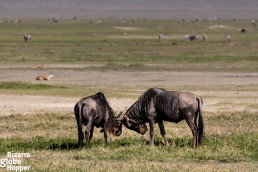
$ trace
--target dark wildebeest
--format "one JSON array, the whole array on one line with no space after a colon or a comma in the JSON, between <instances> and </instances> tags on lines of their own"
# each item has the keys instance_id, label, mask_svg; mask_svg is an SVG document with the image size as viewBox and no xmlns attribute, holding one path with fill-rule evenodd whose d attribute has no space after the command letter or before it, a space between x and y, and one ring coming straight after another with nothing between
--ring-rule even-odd
<instances>
[{"instance_id":1,"label":"dark wildebeest","mask_svg":"<svg viewBox=\"0 0 258 172\"><path fill-rule=\"evenodd\" d=\"M52 18L52 20L54 23L58 23L59 21L60 20L56 18Z\"/></svg>"},{"instance_id":2,"label":"dark wildebeest","mask_svg":"<svg viewBox=\"0 0 258 172\"><path fill-rule=\"evenodd\" d=\"M242 28L244 29L241 29L241 33L246 33L247 32L246 29Z\"/></svg>"},{"instance_id":3,"label":"dark wildebeest","mask_svg":"<svg viewBox=\"0 0 258 172\"><path fill-rule=\"evenodd\" d=\"M82 129L84 124L86 126L85 133L85 134L86 139L88 147L93 136L94 126L98 127L96 128L102 127L101 133L103 130L104 134L105 142L107 145L107 140L108 134L113 134L117 136L120 136L122 132L122 126L121 122L119 122L114 114L112 109L106 99L103 93L100 92L96 94L85 98L83 98L78 102L76 104L74 108L74 110L77 122L78 132L78 144L80 149L82 146L84 137Z\"/></svg>"},{"instance_id":4,"label":"dark wildebeest","mask_svg":"<svg viewBox=\"0 0 258 172\"><path fill-rule=\"evenodd\" d=\"M31 36L31 35L26 33L25 35L24 33L24 40L25 42L30 41L32 37Z\"/></svg>"},{"instance_id":5,"label":"dark wildebeest","mask_svg":"<svg viewBox=\"0 0 258 172\"><path fill-rule=\"evenodd\" d=\"M189 35L188 39L191 41L195 41L194 40L198 39L198 35Z\"/></svg>"},{"instance_id":6,"label":"dark wildebeest","mask_svg":"<svg viewBox=\"0 0 258 172\"><path fill-rule=\"evenodd\" d=\"M187 92L167 91L162 89L154 88L150 88L130 107L124 115L119 115L118 120L120 121L128 128L137 132L144 135L147 130L147 126L144 124L147 122L149 123L150 131L150 146L154 145L154 124L158 123L162 137L164 138L165 145L168 144L163 123L165 121L173 122L177 123L185 119L192 132L193 136L193 147L196 147L202 143L204 130L204 126L202 116L202 105L203 103L201 98L194 95L194 94ZM198 119L198 126L197 123L197 117Z\"/></svg>"}]
</instances>

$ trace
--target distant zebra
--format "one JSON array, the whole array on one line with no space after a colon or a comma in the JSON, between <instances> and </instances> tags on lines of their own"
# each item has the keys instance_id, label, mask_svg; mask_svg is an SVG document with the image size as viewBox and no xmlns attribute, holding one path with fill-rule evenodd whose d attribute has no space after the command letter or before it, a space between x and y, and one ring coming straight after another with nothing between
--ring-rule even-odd
<instances>
[{"instance_id":1,"label":"distant zebra","mask_svg":"<svg viewBox=\"0 0 258 172\"><path fill-rule=\"evenodd\" d=\"M230 42L230 35L228 34L226 35L225 36L224 41L225 43Z\"/></svg>"},{"instance_id":2,"label":"distant zebra","mask_svg":"<svg viewBox=\"0 0 258 172\"><path fill-rule=\"evenodd\" d=\"M24 36L24 41L26 42L31 40L32 38L30 34L25 33Z\"/></svg>"},{"instance_id":3,"label":"distant zebra","mask_svg":"<svg viewBox=\"0 0 258 172\"><path fill-rule=\"evenodd\" d=\"M158 37L159 41L162 41L164 39L164 35L163 34L159 34Z\"/></svg>"},{"instance_id":4,"label":"distant zebra","mask_svg":"<svg viewBox=\"0 0 258 172\"><path fill-rule=\"evenodd\" d=\"M205 42L208 41L207 35L203 34L203 39Z\"/></svg>"},{"instance_id":5,"label":"distant zebra","mask_svg":"<svg viewBox=\"0 0 258 172\"><path fill-rule=\"evenodd\" d=\"M251 24L255 27L257 26L257 21L255 20L251 20Z\"/></svg>"}]
</instances>

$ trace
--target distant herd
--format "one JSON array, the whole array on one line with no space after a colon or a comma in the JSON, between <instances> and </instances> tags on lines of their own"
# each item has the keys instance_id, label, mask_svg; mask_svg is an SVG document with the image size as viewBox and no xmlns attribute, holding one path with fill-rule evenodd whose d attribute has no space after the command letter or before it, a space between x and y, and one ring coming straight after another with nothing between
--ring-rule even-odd
<instances>
[{"instance_id":1,"label":"distant herd","mask_svg":"<svg viewBox=\"0 0 258 172\"><path fill-rule=\"evenodd\" d=\"M123 126L140 134L144 135L148 129L145 123L149 123L150 145L154 146L154 126L157 122L160 129L160 133L164 140L164 145L169 145L164 126L163 121L175 122L176 123L185 120L192 132L193 138L193 148L194 148L202 144L204 132L204 126L202 114L202 108L203 102L201 98L189 92L167 91L160 88L150 88L142 94L136 102L122 115L122 111L118 116L115 116L114 112L103 93L99 92L93 95L81 99L74 105L74 111L77 123L78 133L78 145L80 149L83 145L84 136L88 147L93 136L94 127L101 128L104 135L106 145L108 142L108 137L112 134L118 136L122 135L122 126ZM83 126L85 126L85 130L83 130Z\"/></svg>"},{"instance_id":2,"label":"distant herd","mask_svg":"<svg viewBox=\"0 0 258 172\"><path fill-rule=\"evenodd\" d=\"M75 104L74 111L77 123L78 133L78 145L80 149L83 145L83 140L86 139L87 146L89 146L93 136L94 127L101 128L104 135L105 143L108 144L108 138L112 134L118 136L122 135L122 128L123 126L140 134L144 135L148 129L145 123L149 124L149 130L150 139L149 143L152 147L154 144L154 125L158 123L161 135L164 141L164 145L169 145L164 126L163 121L167 121L177 123L183 120L185 120L191 130L193 136L192 145L194 148L202 144L204 133L204 124L202 114L203 99L191 93L187 92L167 91L160 88L150 88L144 92L134 104L123 114L122 112L117 116L115 115L113 110L110 106L104 94L101 91L95 94L81 99ZM191 35L185 35L183 39L193 41L198 39L200 35L193 34ZM46 76L40 76L36 77L36 80L50 80L53 76L53 74ZM26 32L23 37L25 42L32 41L32 36ZM228 33L224 38L224 42L230 42L230 36ZM158 34L158 40L161 41L166 37L162 34ZM202 37L203 41L208 41L207 35L203 34ZM52 21L58 23L60 19L53 18ZM247 33L246 29L241 29L241 33ZM252 25L256 26L256 21L252 21ZM75 21L78 18L74 18Z\"/></svg>"}]
</instances>

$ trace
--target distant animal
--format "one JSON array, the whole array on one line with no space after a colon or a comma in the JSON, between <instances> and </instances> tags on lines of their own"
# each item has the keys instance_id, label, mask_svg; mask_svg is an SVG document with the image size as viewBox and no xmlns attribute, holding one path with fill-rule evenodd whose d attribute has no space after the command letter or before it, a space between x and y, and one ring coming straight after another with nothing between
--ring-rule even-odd
<instances>
[{"instance_id":1,"label":"distant animal","mask_svg":"<svg viewBox=\"0 0 258 172\"><path fill-rule=\"evenodd\" d=\"M193 41L197 39L198 39L198 35L185 35L185 39L187 39L191 41Z\"/></svg>"},{"instance_id":2,"label":"distant animal","mask_svg":"<svg viewBox=\"0 0 258 172\"><path fill-rule=\"evenodd\" d=\"M33 37L29 34L25 33L24 36L24 41L26 42L31 40L32 38Z\"/></svg>"},{"instance_id":3,"label":"distant animal","mask_svg":"<svg viewBox=\"0 0 258 172\"><path fill-rule=\"evenodd\" d=\"M105 142L107 144L108 133L113 134L117 136L120 136L122 132L122 126L121 122L118 121L116 116L114 114L113 110L110 106L103 93L102 92L98 92L97 94L83 98L75 104L74 109L75 116L77 121L78 135L78 144L79 148L81 148L83 143L84 138L84 134L87 142L88 147L93 136L94 126L98 127L97 128L101 127L104 128L100 131L105 133L104 134ZM83 134L83 125L86 126L85 133Z\"/></svg>"},{"instance_id":4,"label":"distant animal","mask_svg":"<svg viewBox=\"0 0 258 172\"><path fill-rule=\"evenodd\" d=\"M45 75L41 75L36 77L36 80L41 80L39 81L45 80L49 80L53 77L55 76L52 74L46 76Z\"/></svg>"},{"instance_id":5,"label":"distant animal","mask_svg":"<svg viewBox=\"0 0 258 172\"><path fill-rule=\"evenodd\" d=\"M168 143L163 123L165 121L173 122L177 123L185 119L192 132L193 136L193 147L197 147L202 143L204 131L204 125L202 115L202 108L203 102L201 98L193 94L188 92L168 91L163 89L155 88L150 88L140 96L140 98L122 115L118 116L118 120L122 122L127 128L137 132L144 135L147 130L147 127L145 123L149 123L150 131L150 146L154 145L154 124L158 123L160 129L160 133L164 140L166 146ZM197 123L197 117L198 119L198 126Z\"/></svg>"},{"instance_id":6,"label":"distant animal","mask_svg":"<svg viewBox=\"0 0 258 172\"><path fill-rule=\"evenodd\" d=\"M38 64L37 68L45 68L45 65L43 64L39 65Z\"/></svg>"},{"instance_id":7,"label":"distant animal","mask_svg":"<svg viewBox=\"0 0 258 172\"><path fill-rule=\"evenodd\" d=\"M159 34L158 37L159 41L162 41L164 39L164 35L163 34Z\"/></svg>"},{"instance_id":8,"label":"distant animal","mask_svg":"<svg viewBox=\"0 0 258 172\"><path fill-rule=\"evenodd\" d=\"M224 41L225 43L230 42L230 38L231 39L229 34L225 35Z\"/></svg>"},{"instance_id":9,"label":"distant animal","mask_svg":"<svg viewBox=\"0 0 258 172\"><path fill-rule=\"evenodd\" d=\"M255 27L257 26L257 21L255 20L251 20L251 24Z\"/></svg>"},{"instance_id":10,"label":"distant animal","mask_svg":"<svg viewBox=\"0 0 258 172\"><path fill-rule=\"evenodd\" d=\"M203 39L206 43L208 40L208 39L207 35L203 34Z\"/></svg>"},{"instance_id":11,"label":"distant animal","mask_svg":"<svg viewBox=\"0 0 258 172\"><path fill-rule=\"evenodd\" d=\"M59 21L60 20L56 18L52 18L52 20L54 23L58 23Z\"/></svg>"},{"instance_id":12,"label":"distant animal","mask_svg":"<svg viewBox=\"0 0 258 172\"><path fill-rule=\"evenodd\" d=\"M246 29L242 28L244 29L241 29L241 33L246 33L247 32Z\"/></svg>"},{"instance_id":13,"label":"distant animal","mask_svg":"<svg viewBox=\"0 0 258 172\"><path fill-rule=\"evenodd\" d=\"M178 45L178 43L176 42L172 42L172 45Z\"/></svg>"}]
</instances>

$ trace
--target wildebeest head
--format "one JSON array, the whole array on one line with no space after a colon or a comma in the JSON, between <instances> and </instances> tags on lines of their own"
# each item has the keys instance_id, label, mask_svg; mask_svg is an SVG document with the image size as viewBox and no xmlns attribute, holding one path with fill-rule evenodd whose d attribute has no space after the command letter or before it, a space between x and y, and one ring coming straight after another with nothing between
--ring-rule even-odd
<instances>
[{"instance_id":1,"label":"wildebeest head","mask_svg":"<svg viewBox=\"0 0 258 172\"><path fill-rule=\"evenodd\" d=\"M108 126L108 131L114 135L119 136L122 134L122 123L120 121L114 120L110 126Z\"/></svg>"},{"instance_id":2,"label":"wildebeest head","mask_svg":"<svg viewBox=\"0 0 258 172\"><path fill-rule=\"evenodd\" d=\"M148 129L147 128L146 124L144 123L137 123L134 119L130 119L126 114L122 116L122 115L121 113L118 117L118 121L122 121L120 122L125 125L127 128L132 130L143 135L145 134Z\"/></svg>"},{"instance_id":3,"label":"wildebeest head","mask_svg":"<svg viewBox=\"0 0 258 172\"><path fill-rule=\"evenodd\" d=\"M117 120L117 118L110 120L107 125L107 128L108 132L114 134L112 135L120 136L122 133L122 125L121 121ZM104 129L103 129L99 132L104 132ZM122 112L119 113L122 114Z\"/></svg>"}]
</instances>

